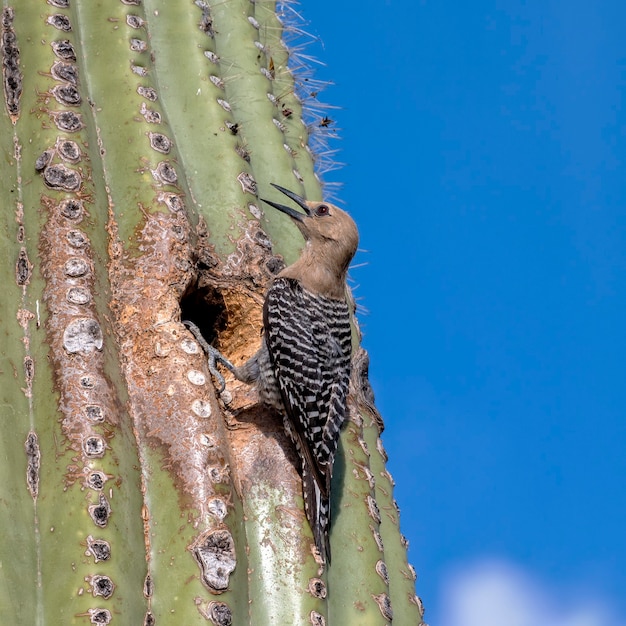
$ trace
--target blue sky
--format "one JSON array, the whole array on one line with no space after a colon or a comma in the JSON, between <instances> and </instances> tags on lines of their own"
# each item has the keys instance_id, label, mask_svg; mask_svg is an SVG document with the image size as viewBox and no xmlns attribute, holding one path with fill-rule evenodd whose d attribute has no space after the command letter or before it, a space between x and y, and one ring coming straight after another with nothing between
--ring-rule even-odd
<instances>
[{"instance_id":1,"label":"blue sky","mask_svg":"<svg viewBox=\"0 0 626 626\"><path fill-rule=\"evenodd\" d=\"M394 0L347 3L319 0L297 6L323 44L310 50L327 65L316 73L337 83L323 97L343 109L328 113L342 130L338 159L347 165L326 178L344 183L339 195L360 226L363 250L352 273L364 312L360 317L372 363L371 377L386 427L384 436L402 515L402 529L411 541L410 558L418 572L417 591L426 604L426 621L435 626L626 626L626 387L624 380L626 345L626 117L622 103L626 86L626 2L476 1L471 3Z\"/></svg>"}]
</instances>

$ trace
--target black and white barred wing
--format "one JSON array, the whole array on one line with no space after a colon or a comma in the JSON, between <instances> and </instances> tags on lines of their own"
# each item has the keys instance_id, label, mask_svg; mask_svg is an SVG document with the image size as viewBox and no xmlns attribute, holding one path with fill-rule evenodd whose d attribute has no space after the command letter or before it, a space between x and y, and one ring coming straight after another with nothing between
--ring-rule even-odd
<instances>
[{"instance_id":1,"label":"black and white barred wing","mask_svg":"<svg viewBox=\"0 0 626 626\"><path fill-rule=\"evenodd\" d=\"M266 298L264 312L265 337L271 361L286 411L286 427L295 444L302 459L304 493L308 516L322 554L325 550L320 546L321 534L325 535L330 517L329 504L331 473L340 430L346 415L346 402L350 372L351 336L348 307L344 302L309 293L295 279L279 278L272 284Z\"/></svg>"}]
</instances>

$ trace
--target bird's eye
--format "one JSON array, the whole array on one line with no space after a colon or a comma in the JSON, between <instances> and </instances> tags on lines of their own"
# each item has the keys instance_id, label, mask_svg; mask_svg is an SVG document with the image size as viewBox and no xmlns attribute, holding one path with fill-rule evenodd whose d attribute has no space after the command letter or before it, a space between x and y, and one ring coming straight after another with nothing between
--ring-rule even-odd
<instances>
[{"instance_id":1,"label":"bird's eye","mask_svg":"<svg viewBox=\"0 0 626 626\"><path fill-rule=\"evenodd\" d=\"M324 216L329 214L329 208L326 204L321 204L316 208L315 212L317 216Z\"/></svg>"}]
</instances>

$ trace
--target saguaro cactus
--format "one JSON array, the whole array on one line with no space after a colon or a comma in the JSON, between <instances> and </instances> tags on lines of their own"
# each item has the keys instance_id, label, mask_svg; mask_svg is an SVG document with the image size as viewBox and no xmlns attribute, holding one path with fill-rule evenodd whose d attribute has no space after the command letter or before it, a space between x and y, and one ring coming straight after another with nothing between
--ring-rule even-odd
<instances>
[{"instance_id":1,"label":"saguaro cactus","mask_svg":"<svg viewBox=\"0 0 626 626\"><path fill-rule=\"evenodd\" d=\"M277 200L272 181L313 199L322 197L294 73L298 63L282 41L290 7L263 0L20 0L2 10L3 111L0 118L3 296L0 300L1 418L0 461L0 624L336 624L419 624L423 616L400 532L380 436L382 427L367 380L367 356L359 346L356 322L349 422L342 436L333 485L332 566L325 570L317 557L304 511L295 453L283 432L281 418L257 403L252 389L231 379L221 397L215 391L202 348L180 320L189 319L232 360L240 363L259 347L263 293L272 276L296 256L303 240L286 218L263 212L258 195Z\"/></svg>"}]
</instances>

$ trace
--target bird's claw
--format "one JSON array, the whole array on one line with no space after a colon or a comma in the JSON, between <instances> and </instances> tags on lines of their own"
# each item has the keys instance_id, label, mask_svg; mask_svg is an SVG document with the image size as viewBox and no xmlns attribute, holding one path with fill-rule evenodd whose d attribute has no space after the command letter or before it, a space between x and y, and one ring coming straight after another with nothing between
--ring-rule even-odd
<instances>
[{"instance_id":1,"label":"bird's claw","mask_svg":"<svg viewBox=\"0 0 626 626\"><path fill-rule=\"evenodd\" d=\"M231 369L232 365L218 350L207 344L208 362L208 366L211 373L219 384L218 394L221 394L225 388L225 378L217 368L217 364L220 363Z\"/></svg>"},{"instance_id":2,"label":"bird's claw","mask_svg":"<svg viewBox=\"0 0 626 626\"><path fill-rule=\"evenodd\" d=\"M234 371L234 365L227 359L215 348L206 341L197 325L192 322L184 319L182 322L190 331L201 346L207 355L208 366L209 370L219 385L218 392L220 394L224 391L226 383L224 377L217 368L217 364L220 363L232 371Z\"/></svg>"}]
</instances>

